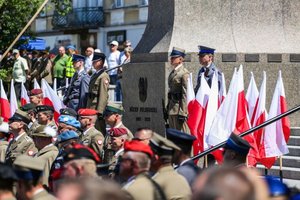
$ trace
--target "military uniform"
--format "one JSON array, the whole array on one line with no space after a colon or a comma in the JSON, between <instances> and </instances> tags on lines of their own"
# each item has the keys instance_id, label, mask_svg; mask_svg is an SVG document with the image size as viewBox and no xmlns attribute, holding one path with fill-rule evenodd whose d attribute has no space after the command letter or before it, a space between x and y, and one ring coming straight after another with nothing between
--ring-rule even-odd
<instances>
[{"instance_id":1,"label":"military uniform","mask_svg":"<svg viewBox=\"0 0 300 200\"><path fill-rule=\"evenodd\" d=\"M8 141L6 141L8 136L7 134L9 133L9 127L8 123L2 121L4 120L0 117L0 131L1 135L0 142L0 162L4 162L5 160L5 156L7 149L8 145Z\"/></svg>"},{"instance_id":2,"label":"military uniform","mask_svg":"<svg viewBox=\"0 0 300 200\"><path fill-rule=\"evenodd\" d=\"M1 142L0 140L0 162L4 162L5 161L5 157L9 142L8 144L8 141L6 141L2 140Z\"/></svg>"},{"instance_id":3,"label":"military uniform","mask_svg":"<svg viewBox=\"0 0 300 200\"><path fill-rule=\"evenodd\" d=\"M56 200L56 198L52 195L48 193L45 189L44 189L40 191L36 193L35 192L31 200Z\"/></svg>"},{"instance_id":4,"label":"military uniform","mask_svg":"<svg viewBox=\"0 0 300 200\"><path fill-rule=\"evenodd\" d=\"M171 72L168 78L169 89L168 96L168 105L167 109L169 118L168 117L169 121L170 128L174 128L189 133L189 129L186 122L188 114L187 107L187 86L189 74L189 70L185 69L183 65L181 65Z\"/></svg>"},{"instance_id":5,"label":"military uniform","mask_svg":"<svg viewBox=\"0 0 300 200\"><path fill-rule=\"evenodd\" d=\"M79 139L82 144L89 147L95 151L100 157L102 157L103 149L104 137L102 133L96 129L94 128L96 127L92 127L85 131L81 134Z\"/></svg>"},{"instance_id":6,"label":"military uniform","mask_svg":"<svg viewBox=\"0 0 300 200\"><path fill-rule=\"evenodd\" d=\"M33 135L31 134L34 133L39 126L41 126L41 123L40 125L36 120L35 123L34 121L29 129L28 134L29 136ZM46 126L50 127L56 131L58 130L58 128L55 122L53 121L51 121L51 122L46 125Z\"/></svg>"},{"instance_id":7,"label":"military uniform","mask_svg":"<svg viewBox=\"0 0 300 200\"><path fill-rule=\"evenodd\" d=\"M28 156L33 156L38 151L35 146L33 140L26 134L28 133L23 132L23 133L19 135L20 136L16 138L10 142L6 153L5 160L6 163L11 164L14 162L17 157L23 154L30 155Z\"/></svg>"}]
</instances>

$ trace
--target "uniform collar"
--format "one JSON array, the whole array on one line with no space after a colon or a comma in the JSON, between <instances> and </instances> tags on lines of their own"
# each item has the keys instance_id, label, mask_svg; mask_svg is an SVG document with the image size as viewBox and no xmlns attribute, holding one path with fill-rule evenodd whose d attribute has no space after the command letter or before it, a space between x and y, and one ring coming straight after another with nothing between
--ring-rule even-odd
<instances>
[{"instance_id":1,"label":"uniform collar","mask_svg":"<svg viewBox=\"0 0 300 200\"><path fill-rule=\"evenodd\" d=\"M26 134L26 132L24 132L22 133L15 138L15 141L18 141L22 136Z\"/></svg>"},{"instance_id":2,"label":"uniform collar","mask_svg":"<svg viewBox=\"0 0 300 200\"><path fill-rule=\"evenodd\" d=\"M182 63L180 64L176 67L175 66L174 71L178 71L178 69L182 66L184 65Z\"/></svg>"},{"instance_id":3,"label":"uniform collar","mask_svg":"<svg viewBox=\"0 0 300 200\"><path fill-rule=\"evenodd\" d=\"M92 127L89 127L91 128L86 129L83 133L84 137L87 133Z\"/></svg>"}]
</instances>

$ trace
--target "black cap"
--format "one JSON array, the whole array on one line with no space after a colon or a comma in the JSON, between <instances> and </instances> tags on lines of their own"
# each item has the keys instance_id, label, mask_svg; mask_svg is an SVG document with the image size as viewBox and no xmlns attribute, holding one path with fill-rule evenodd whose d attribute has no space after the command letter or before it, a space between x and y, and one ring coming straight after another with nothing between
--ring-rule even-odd
<instances>
[{"instance_id":1,"label":"black cap","mask_svg":"<svg viewBox=\"0 0 300 200\"><path fill-rule=\"evenodd\" d=\"M77 118L78 114L77 113L74 109L70 108L66 107L68 108L64 108L60 109L60 115L66 115L71 116Z\"/></svg>"},{"instance_id":2,"label":"black cap","mask_svg":"<svg viewBox=\"0 0 300 200\"><path fill-rule=\"evenodd\" d=\"M81 144L76 144L73 146L74 147L67 150L66 149L66 153L64 157L64 161L67 162L73 160L86 158L84 159L91 159L95 161L96 163L100 162L100 159L96 152L95 152L91 149L90 148L85 146Z\"/></svg>"},{"instance_id":3,"label":"black cap","mask_svg":"<svg viewBox=\"0 0 300 200\"><path fill-rule=\"evenodd\" d=\"M93 57L92 61L103 60L104 61L106 57L105 54L101 53L99 53L95 52Z\"/></svg>"},{"instance_id":4,"label":"black cap","mask_svg":"<svg viewBox=\"0 0 300 200\"><path fill-rule=\"evenodd\" d=\"M33 111L34 110L36 106L32 103L28 103L26 104L21 107L20 106L20 110L27 112Z\"/></svg>"},{"instance_id":5,"label":"black cap","mask_svg":"<svg viewBox=\"0 0 300 200\"><path fill-rule=\"evenodd\" d=\"M167 129L166 130L166 134L167 138L177 145L178 146L179 146L184 153L189 153L191 150L194 140L196 140L196 137L192 135L185 133L175 129L169 128Z\"/></svg>"},{"instance_id":6,"label":"black cap","mask_svg":"<svg viewBox=\"0 0 300 200\"><path fill-rule=\"evenodd\" d=\"M13 181L18 179L18 178L12 167L10 165L0 162L0 179L2 180L6 180L10 181L9 180Z\"/></svg>"},{"instance_id":7,"label":"black cap","mask_svg":"<svg viewBox=\"0 0 300 200\"><path fill-rule=\"evenodd\" d=\"M52 106L44 105L38 105L40 106L36 106L35 111L36 113L48 111L54 112L54 108Z\"/></svg>"},{"instance_id":8,"label":"black cap","mask_svg":"<svg viewBox=\"0 0 300 200\"><path fill-rule=\"evenodd\" d=\"M232 133L226 143L224 147L226 149L230 149L242 155L246 155L248 154L251 147L251 145L245 140L234 133Z\"/></svg>"}]
</instances>

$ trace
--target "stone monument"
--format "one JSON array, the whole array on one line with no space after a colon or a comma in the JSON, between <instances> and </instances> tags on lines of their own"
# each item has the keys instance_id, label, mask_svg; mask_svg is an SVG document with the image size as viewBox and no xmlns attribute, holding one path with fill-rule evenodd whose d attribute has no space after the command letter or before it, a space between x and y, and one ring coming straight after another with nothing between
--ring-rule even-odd
<instances>
[{"instance_id":1,"label":"stone monument","mask_svg":"<svg viewBox=\"0 0 300 200\"><path fill-rule=\"evenodd\" d=\"M262 70L267 72L267 107L268 111L278 75L278 70L282 70L288 104L288 109L300 104L300 84L299 80L300 64L300 20L299 1L288 0L284 1L278 0L268 1L250 0L149 0L148 22L143 36L133 53L132 62L124 68L123 83L123 104L125 109L124 122L133 131L140 127L149 127L158 132L164 132L164 123L162 109L162 100L166 101L166 95L168 91L167 78L170 71L170 65L168 61L168 56L173 46L184 48L188 54L186 58L185 65L193 74L195 81L199 67L197 53L197 45L209 46L216 49L215 62L225 75L227 87L230 81L234 67L243 64L244 68L245 90L248 86L251 70L254 74L259 88L262 78ZM290 116L292 126L300 126L300 112Z\"/></svg>"}]
</instances>

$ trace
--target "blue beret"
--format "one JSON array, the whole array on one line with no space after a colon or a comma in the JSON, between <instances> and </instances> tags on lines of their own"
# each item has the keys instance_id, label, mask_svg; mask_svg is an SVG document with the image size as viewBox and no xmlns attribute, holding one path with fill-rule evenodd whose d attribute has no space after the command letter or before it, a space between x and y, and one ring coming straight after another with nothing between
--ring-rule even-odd
<instances>
[{"instance_id":1,"label":"blue beret","mask_svg":"<svg viewBox=\"0 0 300 200\"><path fill-rule=\"evenodd\" d=\"M76 48L74 47L76 46L70 45L66 47L66 49L70 49L75 50Z\"/></svg>"},{"instance_id":2,"label":"blue beret","mask_svg":"<svg viewBox=\"0 0 300 200\"><path fill-rule=\"evenodd\" d=\"M61 115L58 119L59 123L63 123L74 127L78 129L80 129L81 125L79 121L77 121L74 117L65 115Z\"/></svg>"},{"instance_id":3,"label":"blue beret","mask_svg":"<svg viewBox=\"0 0 300 200\"><path fill-rule=\"evenodd\" d=\"M176 47L173 47L172 51L170 55L170 57L179 57L180 56L185 57L186 53L185 55L185 51L186 50L182 49Z\"/></svg>"},{"instance_id":4,"label":"blue beret","mask_svg":"<svg viewBox=\"0 0 300 200\"><path fill-rule=\"evenodd\" d=\"M234 151L243 155L247 155L251 147L249 143L245 140L234 133L232 133L226 143L225 146L226 149L230 149Z\"/></svg>"},{"instance_id":5,"label":"blue beret","mask_svg":"<svg viewBox=\"0 0 300 200\"><path fill-rule=\"evenodd\" d=\"M269 190L269 196L273 197L280 196L289 196L290 192L290 191L286 184L282 183L278 177L270 176L266 176L265 179L267 183Z\"/></svg>"},{"instance_id":6,"label":"blue beret","mask_svg":"<svg viewBox=\"0 0 300 200\"><path fill-rule=\"evenodd\" d=\"M85 57L81 55L77 54L73 54L72 57L72 62L84 61L85 59Z\"/></svg>"},{"instance_id":7,"label":"blue beret","mask_svg":"<svg viewBox=\"0 0 300 200\"><path fill-rule=\"evenodd\" d=\"M64 142L71 139L75 139L79 138L78 134L74 131L70 130L69 131L65 131L58 135L57 139L58 143Z\"/></svg>"},{"instance_id":8,"label":"blue beret","mask_svg":"<svg viewBox=\"0 0 300 200\"><path fill-rule=\"evenodd\" d=\"M198 46L199 50L199 51L198 55L203 54L214 54L215 49L204 46Z\"/></svg>"},{"instance_id":9,"label":"blue beret","mask_svg":"<svg viewBox=\"0 0 300 200\"><path fill-rule=\"evenodd\" d=\"M196 138L195 136L185 133L175 129L169 128L167 130L166 128L166 133L167 139L171 140L174 143L180 147L184 152L189 151L190 151L193 143Z\"/></svg>"}]
</instances>

